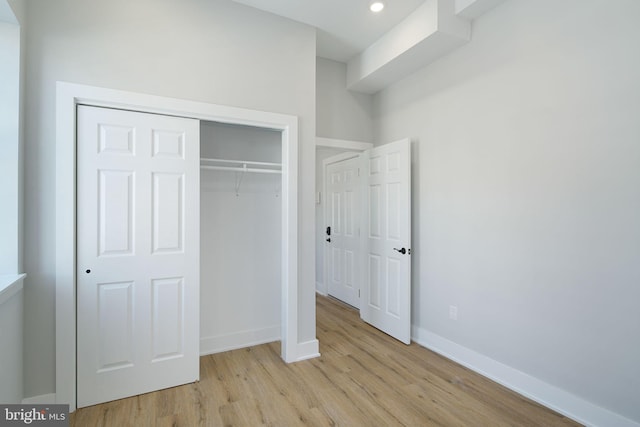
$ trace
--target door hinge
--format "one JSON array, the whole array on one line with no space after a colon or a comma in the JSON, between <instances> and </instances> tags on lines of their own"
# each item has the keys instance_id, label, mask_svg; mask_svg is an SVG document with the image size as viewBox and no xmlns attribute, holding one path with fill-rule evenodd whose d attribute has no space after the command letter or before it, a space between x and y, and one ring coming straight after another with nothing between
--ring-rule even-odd
<instances>
[{"instance_id":1,"label":"door hinge","mask_svg":"<svg viewBox=\"0 0 640 427\"><path fill-rule=\"evenodd\" d=\"M360 298L360 288L358 291L358 298Z\"/></svg>"}]
</instances>

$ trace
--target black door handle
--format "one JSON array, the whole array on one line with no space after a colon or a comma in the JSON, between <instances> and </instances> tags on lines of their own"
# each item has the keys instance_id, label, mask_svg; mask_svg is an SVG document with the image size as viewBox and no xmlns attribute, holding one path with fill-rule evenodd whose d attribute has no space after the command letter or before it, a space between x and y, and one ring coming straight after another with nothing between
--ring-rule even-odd
<instances>
[{"instance_id":1,"label":"black door handle","mask_svg":"<svg viewBox=\"0 0 640 427\"><path fill-rule=\"evenodd\" d=\"M331 242L331 238L329 237L327 238L326 239L327 242Z\"/></svg>"},{"instance_id":2,"label":"black door handle","mask_svg":"<svg viewBox=\"0 0 640 427\"><path fill-rule=\"evenodd\" d=\"M404 247L400 249L396 248L392 248L396 251L404 255L405 253L406 255L407 251Z\"/></svg>"},{"instance_id":3,"label":"black door handle","mask_svg":"<svg viewBox=\"0 0 640 427\"><path fill-rule=\"evenodd\" d=\"M332 227L328 226L326 228L326 235L329 236L331 235L331 228Z\"/></svg>"}]
</instances>

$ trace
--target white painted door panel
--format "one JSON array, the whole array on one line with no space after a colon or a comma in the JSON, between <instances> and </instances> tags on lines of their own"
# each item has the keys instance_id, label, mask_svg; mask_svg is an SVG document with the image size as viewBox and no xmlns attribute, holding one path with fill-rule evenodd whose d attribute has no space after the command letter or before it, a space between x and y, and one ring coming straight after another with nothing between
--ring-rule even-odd
<instances>
[{"instance_id":1,"label":"white painted door panel","mask_svg":"<svg viewBox=\"0 0 640 427\"><path fill-rule=\"evenodd\" d=\"M81 407L196 381L199 375L199 124L196 120L79 105L77 137L77 266L77 406Z\"/></svg>"},{"instance_id":2,"label":"white painted door panel","mask_svg":"<svg viewBox=\"0 0 640 427\"><path fill-rule=\"evenodd\" d=\"M356 157L328 164L326 170L326 210L327 226L331 227L331 235L325 235L325 244L327 248L328 275L327 280L328 294L345 302L357 308L360 304L359 297L359 262L358 257L360 241L359 230L360 181L359 176L360 157Z\"/></svg>"},{"instance_id":3,"label":"white painted door panel","mask_svg":"<svg viewBox=\"0 0 640 427\"><path fill-rule=\"evenodd\" d=\"M363 279L360 310L362 319L406 344L410 344L411 314L411 199L410 195L411 185L410 140L403 140L374 148L364 153L362 176L364 183L364 206L362 218L362 259Z\"/></svg>"}]
</instances>

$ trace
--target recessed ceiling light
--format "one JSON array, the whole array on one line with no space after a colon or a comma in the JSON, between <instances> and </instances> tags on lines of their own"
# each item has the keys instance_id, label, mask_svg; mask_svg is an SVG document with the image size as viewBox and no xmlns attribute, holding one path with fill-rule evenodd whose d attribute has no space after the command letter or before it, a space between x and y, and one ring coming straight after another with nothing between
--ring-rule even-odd
<instances>
[{"instance_id":1,"label":"recessed ceiling light","mask_svg":"<svg viewBox=\"0 0 640 427\"><path fill-rule=\"evenodd\" d=\"M375 13L382 11L384 8L384 3L381 1L372 1L370 4L370 10Z\"/></svg>"}]
</instances>

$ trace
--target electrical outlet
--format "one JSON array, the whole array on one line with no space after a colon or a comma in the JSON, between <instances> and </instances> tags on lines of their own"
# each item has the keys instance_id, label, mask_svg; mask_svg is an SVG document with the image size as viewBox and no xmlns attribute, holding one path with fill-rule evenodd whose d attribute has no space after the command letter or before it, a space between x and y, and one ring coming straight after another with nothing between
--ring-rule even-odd
<instances>
[{"instance_id":1,"label":"electrical outlet","mask_svg":"<svg viewBox=\"0 0 640 427\"><path fill-rule=\"evenodd\" d=\"M457 306L450 305L449 308L449 318L452 320L457 320L458 313L458 309Z\"/></svg>"}]
</instances>

